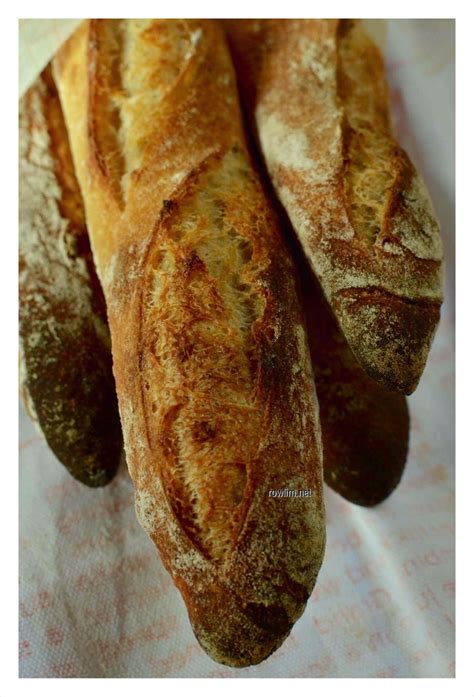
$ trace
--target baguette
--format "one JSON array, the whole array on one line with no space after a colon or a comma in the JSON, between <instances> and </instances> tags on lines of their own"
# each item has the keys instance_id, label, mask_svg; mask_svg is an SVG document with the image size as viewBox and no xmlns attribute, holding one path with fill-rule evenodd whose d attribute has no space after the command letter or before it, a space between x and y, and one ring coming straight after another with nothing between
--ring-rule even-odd
<instances>
[{"instance_id":1,"label":"baguette","mask_svg":"<svg viewBox=\"0 0 474 697\"><path fill-rule=\"evenodd\" d=\"M198 641L214 660L238 667L260 662L280 645L303 610L321 564L325 540L319 420L309 353L291 257L248 157L232 65L219 24L203 20L87 20L55 57L54 68L84 200L94 255L107 302L115 375L128 465L135 488L137 516L157 547L184 600ZM311 490L310 496L273 497L274 489Z\"/></svg>"},{"instance_id":2,"label":"baguette","mask_svg":"<svg viewBox=\"0 0 474 697\"><path fill-rule=\"evenodd\" d=\"M352 20L228 20L225 25L243 95L272 183L353 353L369 375L389 388L410 394L420 379L439 318L443 284L442 249L438 225L427 191L405 152L395 141L390 130L388 96L381 55L358 21Z\"/></svg>"},{"instance_id":3,"label":"baguette","mask_svg":"<svg viewBox=\"0 0 474 697\"><path fill-rule=\"evenodd\" d=\"M404 472L408 450L409 432L409 415L406 397L398 392L391 391L370 378L356 360L331 311L316 278L302 258L298 267L302 288L303 304L306 316L308 336L319 406L323 448L324 478L327 485L351 502L363 506L374 506L386 499L398 485Z\"/></svg>"},{"instance_id":4,"label":"baguette","mask_svg":"<svg viewBox=\"0 0 474 697\"><path fill-rule=\"evenodd\" d=\"M59 101L48 67L20 101L20 273L19 278L20 322L20 387L27 412L36 422L53 452L75 478L91 487L106 485L116 473L122 450L121 430L113 374L104 298L94 270L85 222L82 202L73 167Z\"/></svg>"}]
</instances>

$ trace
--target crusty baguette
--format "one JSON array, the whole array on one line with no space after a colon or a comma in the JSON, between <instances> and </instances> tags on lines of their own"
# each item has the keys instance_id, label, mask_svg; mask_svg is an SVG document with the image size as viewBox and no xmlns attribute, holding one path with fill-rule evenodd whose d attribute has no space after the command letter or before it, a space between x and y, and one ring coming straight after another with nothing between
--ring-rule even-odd
<instances>
[{"instance_id":1,"label":"crusty baguette","mask_svg":"<svg viewBox=\"0 0 474 697\"><path fill-rule=\"evenodd\" d=\"M325 539L319 421L307 342L291 258L250 162L241 123L234 74L219 23L200 20L94 20L84 23L56 57L54 67L84 201L93 250L107 302L116 382L129 470L135 485L137 516L155 543L184 599L196 637L212 658L235 667L260 662L280 645L303 610L321 563ZM274 498L268 495L271 489L312 490L309 497Z\"/></svg>"},{"instance_id":2,"label":"crusty baguette","mask_svg":"<svg viewBox=\"0 0 474 697\"><path fill-rule=\"evenodd\" d=\"M48 67L20 101L20 323L21 391L27 411L36 421L53 452L75 478L90 486L103 486L114 476L120 460L122 441L103 294L94 270L85 222L82 201L73 166L58 96Z\"/></svg>"},{"instance_id":3,"label":"crusty baguette","mask_svg":"<svg viewBox=\"0 0 474 697\"><path fill-rule=\"evenodd\" d=\"M320 286L301 255L298 267L301 284L311 356L319 405L323 447L324 479L329 486L348 500L359 505L372 506L380 503L390 495L399 483L405 467L408 449L409 433L409 415L406 397L398 392L391 391L370 378L356 360L329 307Z\"/></svg>"},{"instance_id":4,"label":"crusty baguette","mask_svg":"<svg viewBox=\"0 0 474 697\"><path fill-rule=\"evenodd\" d=\"M438 226L428 194L407 155L394 140L390 130L388 96L381 54L356 20L230 20L225 23L241 87L274 188L289 217L311 265L357 359L372 377L390 388L410 394L421 376L438 321L442 294L442 249Z\"/></svg>"}]
</instances>

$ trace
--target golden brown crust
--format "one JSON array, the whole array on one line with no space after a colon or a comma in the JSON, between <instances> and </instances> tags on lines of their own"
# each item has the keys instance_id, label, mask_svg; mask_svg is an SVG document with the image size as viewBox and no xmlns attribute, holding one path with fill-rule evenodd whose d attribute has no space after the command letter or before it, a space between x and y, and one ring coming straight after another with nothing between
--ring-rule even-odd
<instances>
[{"instance_id":1,"label":"golden brown crust","mask_svg":"<svg viewBox=\"0 0 474 697\"><path fill-rule=\"evenodd\" d=\"M29 413L34 417L52 450L73 476L89 486L103 486L115 475L123 445L113 375L104 299L94 269L84 217L82 201L73 166L59 99L48 67L20 102L20 340L22 393Z\"/></svg>"},{"instance_id":2,"label":"golden brown crust","mask_svg":"<svg viewBox=\"0 0 474 697\"><path fill-rule=\"evenodd\" d=\"M357 359L372 377L391 388L407 393L413 392L422 372L438 320L442 294L442 251L439 231L428 194L408 158L390 134L387 90L380 53L356 21L322 20L228 20L225 24L244 95L274 187L286 210L311 265Z\"/></svg>"},{"instance_id":3,"label":"golden brown crust","mask_svg":"<svg viewBox=\"0 0 474 697\"><path fill-rule=\"evenodd\" d=\"M113 26L106 20L86 22L58 55L55 68L85 205L94 253L107 301L117 386L128 464L135 485L137 513L183 596L197 639L214 660L240 667L261 661L280 645L303 610L321 563L325 539L319 423L307 341L290 257L246 151L232 66L218 23L201 20L120 20ZM311 497L270 497L270 489L312 490ZM116 104L115 131L104 136L100 125L112 106ZM113 159L114 143L120 148L120 162ZM112 94L105 77L114 74Z\"/></svg>"}]
</instances>

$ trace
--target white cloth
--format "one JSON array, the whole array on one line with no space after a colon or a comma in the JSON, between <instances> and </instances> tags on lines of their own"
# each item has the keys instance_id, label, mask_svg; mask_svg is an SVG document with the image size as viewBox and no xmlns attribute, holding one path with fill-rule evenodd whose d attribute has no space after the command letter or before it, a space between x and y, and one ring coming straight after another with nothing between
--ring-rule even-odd
<instances>
[{"instance_id":1,"label":"white cloth","mask_svg":"<svg viewBox=\"0 0 474 697\"><path fill-rule=\"evenodd\" d=\"M408 464L402 483L388 501L371 511L349 504L326 487L327 525L327 550L317 585L305 611L282 648L259 666L238 670L216 665L202 651L193 636L183 602L162 565L154 547L137 522L134 511L132 485L124 464L113 484L101 490L91 490L74 481L54 457L24 414L20 412L20 676L27 677L448 677L454 675L454 364L454 22L446 20L390 20L375 27L386 55L397 132L429 186L443 229L446 258L446 295L441 322L420 387L410 399L411 437Z\"/></svg>"}]
</instances>

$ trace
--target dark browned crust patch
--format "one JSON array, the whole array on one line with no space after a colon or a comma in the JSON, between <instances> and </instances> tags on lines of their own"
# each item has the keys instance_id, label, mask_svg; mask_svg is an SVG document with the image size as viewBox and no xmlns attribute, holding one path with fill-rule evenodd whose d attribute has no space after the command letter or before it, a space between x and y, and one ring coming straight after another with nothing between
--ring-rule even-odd
<instances>
[{"instance_id":1,"label":"dark browned crust patch","mask_svg":"<svg viewBox=\"0 0 474 697\"><path fill-rule=\"evenodd\" d=\"M46 440L56 456L76 479L91 487L103 486L111 480L117 471L122 450L122 442L104 297L95 270L85 222L83 204L75 174L59 100L49 66L22 100L20 136L21 157L20 186L23 208L20 213L20 335L24 386Z\"/></svg>"},{"instance_id":2,"label":"dark browned crust patch","mask_svg":"<svg viewBox=\"0 0 474 697\"><path fill-rule=\"evenodd\" d=\"M309 270L304 270L303 290L311 354L320 409L320 417L322 430L325 482L342 496L353 503L364 506L373 506L379 504L391 494L399 483L405 468L409 441L409 415L407 401L404 395L388 389L371 378L358 363L337 324L319 286Z\"/></svg>"}]
</instances>

